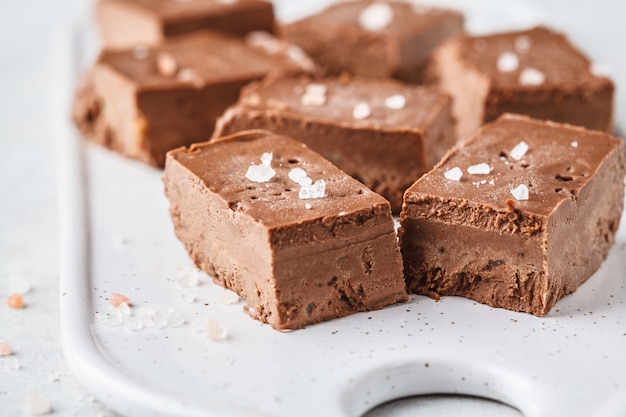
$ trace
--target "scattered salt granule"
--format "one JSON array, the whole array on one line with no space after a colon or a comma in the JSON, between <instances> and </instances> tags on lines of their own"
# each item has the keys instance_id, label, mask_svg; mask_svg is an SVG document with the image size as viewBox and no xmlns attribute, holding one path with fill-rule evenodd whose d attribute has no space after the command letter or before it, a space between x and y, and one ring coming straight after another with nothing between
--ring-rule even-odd
<instances>
[{"instance_id":1,"label":"scattered salt granule","mask_svg":"<svg viewBox=\"0 0 626 417\"><path fill-rule=\"evenodd\" d=\"M544 83L546 78L544 73L537 69L530 67L523 69L520 75L518 80L521 85L531 86L535 86L540 85Z\"/></svg>"},{"instance_id":2,"label":"scattered salt granule","mask_svg":"<svg viewBox=\"0 0 626 417\"><path fill-rule=\"evenodd\" d=\"M512 158L519 161L520 160L524 157L529 149L529 145L525 142L521 141L511 150L510 155Z\"/></svg>"},{"instance_id":3,"label":"scattered salt granule","mask_svg":"<svg viewBox=\"0 0 626 417\"><path fill-rule=\"evenodd\" d=\"M121 305L119 304L125 303L130 306L130 302L129 298L122 294L118 293L112 293L110 297L109 298L109 302L112 306L117 308Z\"/></svg>"},{"instance_id":4,"label":"scattered salt granule","mask_svg":"<svg viewBox=\"0 0 626 417\"><path fill-rule=\"evenodd\" d=\"M525 52L529 51L532 45L532 39L529 37L524 35L520 35L514 40L514 44L516 51L521 52Z\"/></svg>"},{"instance_id":5,"label":"scattered salt granule","mask_svg":"<svg viewBox=\"0 0 626 417\"><path fill-rule=\"evenodd\" d=\"M180 295L183 302L190 304L195 302L198 293L198 289L196 288L190 287L192 288L181 288L180 291Z\"/></svg>"},{"instance_id":6,"label":"scattered salt granule","mask_svg":"<svg viewBox=\"0 0 626 417\"><path fill-rule=\"evenodd\" d=\"M488 174L491 172L491 168L488 164L484 163L478 163L480 164L473 165L468 167L467 170L468 173L473 175L476 174Z\"/></svg>"},{"instance_id":7,"label":"scattered salt granule","mask_svg":"<svg viewBox=\"0 0 626 417\"><path fill-rule=\"evenodd\" d=\"M225 304L228 305L237 303L240 299L239 295L233 291L226 289L218 296L218 300L221 304Z\"/></svg>"},{"instance_id":8,"label":"scattered salt granule","mask_svg":"<svg viewBox=\"0 0 626 417\"><path fill-rule=\"evenodd\" d=\"M452 181L460 181L461 178L463 174L461 169L458 167L454 167L444 173L445 178Z\"/></svg>"},{"instance_id":9,"label":"scattered salt granule","mask_svg":"<svg viewBox=\"0 0 626 417\"><path fill-rule=\"evenodd\" d=\"M17 358L13 355L8 355L10 356L5 357L0 360L0 371L16 371L20 369L20 364Z\"/></svg>"},{"instance_id":10,"label":"scattered salt granule","mask_svg":"<svg viewBox=\"0 0 626 417\"><path fill-rule=\"evenodd\" d=\"M227 339L228 332L226 327L217 321L212 319L209 319L206 326L206 333L208 338L213 341L219 341Z\"/></svg>"},{"instance_id":11,"label":"scattered salt granule","mask_svg":"<svg viewBox=\"0 0 626 417\"><path fill-rule=\"evenodd\" d=\"M173 77L178 70L178 63L173 55L169 53L165 52L160 52L156 58L157 68L160 74L165 77Z\"/></svg>"},{"instance_id":12,"label":"scattered salt granule","mask_svg":"<svg viewBox=\"0 0 626 417\"><path fill-rule=\"evenodd\" d=\"M337 216L342 217L346 215L346 212L344 211L342 211L337 214L339 215Z\"/></svg>"},{"instance_id":13,"label":"scattered salt granule","mask_svg":"<svg viewBox=\"0 0 626 417\"><path fill-rule=\"evenodd\" d=\"M272 152L265 152L261 157L261 165L256 165L252 164L248 169L245 175L245 177L251 181L261 183L268 181L275 176L276 172L270 165L272 160Z\"/></svg>"},{"instance_id":14,"label":"scattered salt granule","mask_svg":"<svg viewBox=\"0 0 626 417\"><path fill-rule=\"evenodd\" d=\"M8 296L6 300L6 305L11 308L16 309L20 309L24 308L24 304L23 297L21 294L17 293L13 293Z\"/></svg>"},{"instance_id":15,"label":"scattered salt granule","mask_svg":"<svg viewBox=\"0 0 626 417\"><path fill-rule=\"evenodd\" d=\"M571 147L575 148L579 147L577 146L579 145L577 141L574 141L570 143Z\"/></svg>"},{"instance_id":16,"label":"scattered salt granule","mask_svg":"<svg viewBox=\"0 0 626 417\"><path fill-rule=\"evenodd\" d=\"M165 323L166 327L173 328L182 326L185 322L185 320L183 314L179 312L173 311L166 315L165 319Z\"/></svg>"},{"instance_id":17,"label":"scattered salt granule","mask_svg":"<svg viewBox=\"0 0 626 417\"><path fill-rule=\"evenodd\" d=\"M312 208L311 204L307 203L305 203L305 207L308 211L309 210Z\"/></svg>"},{"instance_id":18,"label":"scattered salt granule","mask_svg":"<svg viewBox=\"0 0 626 417\"><path fill-rule=\"evenodd\" d=\"M529 191L528 187L524 184L521 184L515 188L510 190L511 193L516 200L520 201L524 201L529 199Z\"/></svg>"},{"instance_id":19,"label":"scattered salt granule","mask_svg":"<svg viewBox=\"0 0 626 417\"><path fill-rule=\"evenodd\" d=\"M196 317L191 323L191 327L193 331L197 333L201 333L206 332L208 321L206 318L200 317Z\"/></svg>"},{"instance_id":20,"label":"scattered salt granule","mask_svg":"<svg viewBox=\"0 0 626 417\"><path fill-rule=\"evenodd\" d=\"M48 414L52 411L50 403L48 398L43 394L37 391L30 391L26 393L24 400L24 408L26 412L30 415L35 416L39 416Z\"/></svg>"},{"instance_id":21,"label":"scattered salt granule","mask_svg":"<svg viewBox=\"0 0 626 417\"><path fill-rule=\"evenodd\" d=\"M400 94L396 94L391 96L390 96L385 99L385 106L390 109L396 110L403 109L406 105L406 100L404 96Z\"/></svg>"},{"instance_id":22,"label":"scattered salt granule","mask_svg":"<svg viewBox=\"0 0 626 417\"><path fill-rule=\"evenodd\" d=\"M133 55L136 59L141 60L146 59L149 55L149 50L146 46L140 45L133 47Z\"/></svg>"},{"instance_id":23,"label":"scattered salt granule","mask_svg":"<svg viewBox=\"0 0 626 417\"><path fill-rule=\"evenodd\" d=\"M498 58L497 63L497 67L498 71L503 72L512 72L518 69L519 64L519 60L516 54L512 52L507 51L501 53Z\"/></svg>"},{"instance_id":24,"label":"scattered salt granule","mask_svg":"<svg viewBox=\"0 0 626 417\"><path fill-rule=\"evenodd\" d=\"M4 341L0 341L0 357L7 356L11 355L12 352L11 347L9 342Z\"/></svg>"},{"instance_id":25,"label":"scattered salt granule","mask_svg":"<svg viewBox=\"0 0 626 417\"><path fill-rule=\"evenodd\" d=\"M371 115L371 108L367 103L363 102L358 102L353 109L352 116L353 114L354 119L361 120L367 118Z\"/></svg>"},{"instance_id":26,"label":"scattered salt granule","mask_svg":"<svg viewBox=\"0 0 626 417\"><path fill-rule=\"evenodd\" d=\"M394 17L392 8L388 3L376 2L362 10L358 17L358 24L364 29L370 31L379 31L388 27L392 22Z\"/></svg>"},{"instance_id":27,"label":"scattered salt granule","mask_svg":"<svg viewBox=\"0 0 626 417\"><path fill-rule=\"evenodd\" d=\"M317 180L312 185L306 186L302 186L299 192L299 199L308 199L323 198L325 195L325 180Z\"/></svg>"},{"instance_id":28,"label":"scattered salt granule","mask_svg":"<svg viewBox=\"0 0 626 417\"><path fill-rule=\"evenodd\" d=\"M323 106L326 102L326 95L327 89L325 85L312 83L306 86L305 91L301 98L301 104L307 106Z\"/></svg>"},{"instance_id":29,"label":"scattered salt granule","mask_svg":"<svg viewBox=\"0 0 626 417\"><path fill-rule=\"evenodd\" d=\"M194 267L185 267L179 269L176 281L179 286L185 288L197 287L199 280L199 270Z\"/></svg>"},{"instance_id":30,"label":"scattered salt granule","mask_svg":"<svg viewBox=\"0 0 626 417\"><path fill-rule=\"evenodd\" d=\"M288 174L289 178L301 186L308 186L312 184L312 180L302 168L296 167L291 170Z\"/></svg>"}]
</instances>

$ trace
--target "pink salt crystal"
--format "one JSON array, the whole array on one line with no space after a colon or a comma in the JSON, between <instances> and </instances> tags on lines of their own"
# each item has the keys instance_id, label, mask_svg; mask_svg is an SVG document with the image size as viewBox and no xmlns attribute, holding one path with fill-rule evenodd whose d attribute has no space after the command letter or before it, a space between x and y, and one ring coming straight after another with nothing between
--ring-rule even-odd
<instances>
[{"instance_id":1,"label":"pink salt crystal","mask_svg":"<svg viewBox=\"0 0 626 417\"><path fill-rule=\"evenodd\" d=\"M112 306L116 308L120 306L120 304L125 303L128 305L131 305L129 298L124 295L117 293L112 293L110 297L109 298L109 302Z\"/></svg>"},{"instance_id":2,"label":"pink salt crystal","mask_svg":"<svg viewBox=\"0 0 626 417\"><path fill-rule=\"evenodd\" d=\"M9 342L4 341L0 341L0 357L11 355L12 352L11 347Z\"/></svg>"}]
</instances>

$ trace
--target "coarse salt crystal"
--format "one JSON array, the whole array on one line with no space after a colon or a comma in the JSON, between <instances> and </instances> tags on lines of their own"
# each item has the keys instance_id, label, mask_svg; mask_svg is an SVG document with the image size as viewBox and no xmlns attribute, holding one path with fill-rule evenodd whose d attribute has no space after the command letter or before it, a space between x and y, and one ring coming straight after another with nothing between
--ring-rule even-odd
<instances>
[{"instance_id":1,"label":"coarse salt crystal","mask_svg":"<svg viewBox=\"0 0 626 417\"><path fill-rule=\"evenodd\" d=\"M468 167L467 170L468 173L473 175L476 174L488 174L491 172L491 168L488 164L484 163L478 163L480 164L473 165Z\"/></svg>"},{"instance_id":2,"label":"coarse salt crystal","mask_svg":"<svg viewBox=\"0 0 626 417\"><path fill-rule=\"evenodd\" d=\"M452 181L460 181L461 178L463 174L462 170L458 167L454 167L444 173L445 178Z\"/></svg>"},{"instance_id":3,"label":"coarse salt crystal","mask_svg":"<svg viewBox=\"0 0 626 417\"><path fill-rule=\"evenodd\" d=\"M180 291L180 295L183 302L189 304L193 303L196 301L196 297L198 293L198 289L196 288L181 288Z\"/></svg>"},{"instance_id":4,"label":"coarse salt crystal","mask_svg":"<svg viewBox=\"0 0 626 417\"><path fill-rule=\"evenodd\" d=\"M307 184L300 184L300 181L306 178L309 178L306 172L301 168L298 167L294 168L288 173L288 177L293 181L301 185L309 185Z\"/></svg>"},{"instance_id":5,"label":"coarse salt crystal","mask_svg":"<svg viewBox=\"0 0 626 417\"><path fill-rule=\"evenodd\" d=\"M218 301L222 304L228 305L237 303L240 299L239 295L233 291L226 289L218 296Z\"/></svg>"},{"instance_id":6,"label":"coarse salt crystal","mask_svg":"<svg viewBox=\"0 0 626 417\"><path fill-rule=\"evenodd\" d=\"M118 293L112 293L110 297L109 298L109 302L112 306L116 308L120 306L120 304L125 303L129 306L131 304L129 298L122 294Z\"/></svg>"},{"instance_id":7,"label":"coarse salt crystal","mask_svg":"<svg viewBox=\"0 0 626 417\"><path fill-rule=\"evenodd\" d=\"M525 142L521 141L511 150L510 155L512 158L519 161L520 160L524 157L529 149L529 145Z\"/></svg>"},{"instance_id":8,"label":"coarse salt crystal","mask_svg":"<svg viewBox=\"0 0 626 417\"><path fill-rule=\"evenodd\" d=\"M130 307L126 302L121 302L117 308L115 309L124 317L130 316L131 312Z\"/></svg>"},{"instance_id":9,"label":"coarse salt crystal","mask_svg":"<svg viewBox=\"0 0 626 417\"><path fill-rule=\"evenodd\" d=\"M217 321L213 319L208 319L206 327L206 333L208 338L213 341L221 341L226 339L228 335L228 332L226 327Z\"/></svg>"},{"instance_id":10,"label":"coarse salt crystal","mask_svg":"<svg viewBox=\"0 0 626 417\"><path fill-rule=\"evenodd\" d=\"M24 400L24 405L25 411L29 414L33 416L37 416L49 414L51 411L51 406L48 398L43 394L37 391L30 391L26 393Z\"/></svg>"},{"instance_id":11,"label":"coarse salt crystal","mask_svg":"<svg viewBox=\"0 0 626 417\"><path fill-rule=\"evenodd\" d=\"M12 352L11 347L9 342L4 341L0 341L0 357L7 356L11 355Z\"/></svg>"},{"instance_id":12,"label":"coarse salt crystal","mask_svg":"<svg viewBox=\"0 0 626 417\"><path fill-rule=\"evenodd\" d=\"M523 35L516 37L515 41L514 39L514 44L516 51L521 52L526 52L531 49L532 44L532 40L530 37Z\"/></svg>"},{"instance_id":13,"label":"coarse salt crystal","mask_svg":"<svg viewBox=\"0 0 626 417\"><path fill-rule=\"evenodd\" d=\"M143 327L143 322L140 320L134 317L128 317L124 322L124 327L129 330L133 331L137 331L142 329Z\"/></svg>"},{"instance_id":14,"label":"coarse salt crystal","mask_svg":"<svg viewBox=\"0 0 626 417\"><path fill-rule=\"evenodd\" d=\"M325 181L321 179L316 181L311 185L306 186L302 186L299 192L299 199L308 199L323 198L325 195Z\"/></svg>"},{"instance_id":15,"label":"coarse salt crystal","mask_svg":"<svg viewBox=\"0 0 626 417\"><path fill-rule=\"evenodd\" d=\"M179 327L183 325L185 321L183 314L179 312L170 312L166 317L165 322L166 320L166 327L173 328Z\"/></svg>"},{"instance_id":16,"label":"coarse salt crystal","mask_svg":"<svg viewBox=\"0 0 626 417\"><path fill-rule=\"evenodd\" d=\"M276 173L274 169L271 168L270 164L272 160L272 152L266 153L261 156L261 165L251 165L246 172L245 177L251 181L261 183L269 181L270 179L274 177Z\"/></svg>"},{"instance_id":17,"label":"coarse salt crystal","mask_svg":"<svg viewBox=\"0 0 626 417\"><path fill-rule=\"evenodd\" d=\"M576 148L579 146L579 145L577 141L574 141L570 143L571 147Z\"/></svg>"},{"instance_id":18,"label":"coarse salt crystal","mask_svg":"<svg viewBox=\"0 0 626 417\"><path fill-rule=\"evenodd\" d=\"M160 74L165 77L171 77L175 75L178 70L178 63L173 55L169 53L165 52L161 52L156 56L157 62L157 68Z\"/></svg>"},{"instance_id":19,"label":"coarse salt crystal","mask_svg":"<svg viewBox=\"0 0 626 417\"><path fill-rule=\"evenodd\" d=\"M514 71L518 68L519 64L519 60L516 54L512 52L502 52L499 56L497 62L497 69L501 72L510 72Z\"/></svg>"},{"instance_id":20,"label":"coarse salt crystal","mask_svg":"<svg viewBox=\"0 0 626 417\"><path fill-rule=\"evenodd\" d=\"M404 96L400 94L396 94L391 96L390 96L385 99L385 106L390 109L396 110L403 109L406 105L406 100Z\"/></svg>"},{"instance_id":21,"label":"coarse salt crystal","mask_svg":"<svg viewBox=\"0 0 626 417\"><path fill-rule=\"evenodd\" d=\"M521 85L531 86L535 86L543 84L545 82L546 78L545 74L541 71L532 67L528 67L523 70L520 74L518 80Z\"/></svg>"},{"instance_id":22,"label":"coarse salt crystal","mask_svg":"<svg viewBox=\"0 0 626 417\"><path fill-rule=\"evenodd\" d=\"M323 106L326 102L326 95L327 89L325 85L319 84L310 84L307 85L304 93L301 98L301 104L305 106Z\"/></svg>"},{"instance_id":23,"label":"coarse salt crystal","mask_svg":"<svg viewBox=\"0 0 626 417\"><path fill-rule=\"evenodd\" d=\"M185 267L179 269L176 281L179 286L185 288L195 287L198 286L199 278L199 270L194 267Z\"/></svg>"},{"instance_id":24,"label":"coarse salt crystal","mask_svg":"<svg viewBox=\"0 0 626 417\"><path fill-rule=\"evenodd\" d=\"M342 217L346 215L346 212L344 211L342 211L337 214L339 215L337 216Z\"/></svg>"},{"instance_id":25,"label":"coarse salt crystal","mask_svg":"<svg viewBox=\"0 0 626 417\"><path fill-rule=\"evenodd\" d=\"M20 309L24 308L24 304L23 297L21 294L17 293L13 293L8 296L6 300L6 305L11 308L14 309Z\"/></svg>"},{"instance_id":26,"label":"coarse salt crystal","mask_svg":"<svg viewBox=\"0 0 626 417\"><path fill-rule=\"evenodd\" d=\"M516 200L520 201L524 201L529 199L529 191L528 187L524 184L521 184L515 188L510 190L511 193Z\"/></svg>"},{"instance_id":27,"label":"coarse salt crystal","mask_svg":"<svg viewBox=\"0 0 626 417\"><path fill-rule=\"evenodd\" d=\"M371 108L367 103L363 102L359 102L354 106L352 114L354 119L359 120L360 120L368 118L371 114Z\"/></svg>"},{"instance_id":28,"label":"coarse salt crystal","mask_svg":"<svg viewBox=\"0 0 626 417\"><path fill-rule=\"evenodd\" d=\"M364 29L370 31L379 31L385 29L392 23L394 16L393 9L388 3L376 2L363 9L359 15L358 18L359 25Z\"/></svg>"},{"instance_id":29,"label":"coarse salt crystal","mask_svg":"<svg viewBox=\"0 0 626 417\"><path fill-rule=\"evenodd\" d=\"M307 203L305 203L305 207L308 211L309 210L312 208L311 204Z\"/></svg>"}]
</instances>

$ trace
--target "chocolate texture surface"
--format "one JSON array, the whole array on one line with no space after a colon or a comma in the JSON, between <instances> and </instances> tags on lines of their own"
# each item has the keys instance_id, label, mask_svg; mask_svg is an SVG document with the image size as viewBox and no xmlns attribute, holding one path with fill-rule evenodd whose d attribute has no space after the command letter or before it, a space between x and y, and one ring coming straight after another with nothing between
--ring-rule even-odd
<instances>
[{"instance_id":1,"label":"chocolate texture surface","mask_svg":"<svg viewBox=\"0 0 626 417\"><path fill-rule=\"evenodd\" d=\"M73 113L73 119L83 134L90 139L122 154L156 166L163 166L167 150L207 140L211 137L217 117L238 100L240 88L252 81L260 79L269 74L298 73L310 69L310 61L304 56L288 53L289 48L279 48L276 53L269 54L255 42L254 46L240 39L213 32L198 32L151 48L137 47L125 50L104 50L77 92Z\"/></svg>"},{"instance_id":2,"label":"chocolate texture surface","mask_svg":"<svg viewBox=\"0 0 626 417\"><path fill-rule=\"evenodd\" d=\"M535 120L522 116L504 115L496 121L486 125L471 139L447 155L434 169L419 180L406 192L399 233L408 291L432 296L459 295L496 307L527 312L540 316L545 315L561 297L574 291L598 269L613 243L623 207L625 166L623 141L608 134L567 125Z\"/></svg>"},{"instance_id":3,"label":"chocolate texture surface","mask_svg":"<svg viewBox=\"0 0 626 417\"><path fill-rule=\"evenodd\" d=\"M458 122L460 138L468 138L481 125L507 112L527 115L536 118L574 124L595 130L611 131L613 126L613 102L614 86L611 80L597 71L593 63L568 41L565 36L544 27L537 27L529 30L482 36L464 35L445 43L433 55L432 63L427 71L430 81L436 80L440 87L454 98L454 111Z\"/></svg>"},{"instance_id":4,"label":"chocolate texture surface","mask_svg":"<svg viewBox=\"0 0 626 417\"><path fill-rule=\"evenodd\" d=\"M265 31L273 33L275 24L272 2L259 0L239 0L235 1L201 0L186 1L172 0L100 0L97 4L97 16L105 48L125 48L137 45L156 45L169 38L201 30L210 30L223 32L236 36L242 36L253 31Z\"/></svg>"},{"instance_id":5,"label":"chocolate texture surface","mask_svg":"<svg viewBox=\"0 0 626 417\"><path fill-rule=\"evenodd\" d=\"M214 137L248 129L264 128L296 138L328 159L341 169L390 201L394 212L399 213L404 192L414 181L431 168L455 142L450 98L433 88L407 85L390 80L375 80L363 78L330 78L313 80L307 76L266 80L252 84L244 89L238 103L227 110L218 121Z\"/></svg>"},{"instance_id":6,"label":"chocolate texture surface","mask_svg":"<svg viewBox=\"0 0 626 417\"><path fill-rule=\"evenodd\" d=\"M389 204L385 199L371 191L296 140L266 131L247 131L216 141L173 150L168 155L164 176L165 192L171 203L170 210L177 236L183 242L196 265L209 273L220 284L235 291L246 300L248 314L278 329L297 329L311 324L361 311L376 309L408 299L402 273L402 264Z\"/></svg>"},{"instance_id":7,"label":"chocolate texture surface","mask_svg":"<svg viewBox=\"0 0 626 417\"><path fill-rule=\"evenodd\" d=\"M462 28L464 19L460 12L414 5L408 2L396 1L368 1L343 2L332 5L317 15L311 16L285 26L284 33L289 40L300 46L317 62L331 74L344 72L371 77L397 78L412 82L419 82L422 78L422 71L433 49L445 39L458 33Z\"/></svg>"}]
</instances>

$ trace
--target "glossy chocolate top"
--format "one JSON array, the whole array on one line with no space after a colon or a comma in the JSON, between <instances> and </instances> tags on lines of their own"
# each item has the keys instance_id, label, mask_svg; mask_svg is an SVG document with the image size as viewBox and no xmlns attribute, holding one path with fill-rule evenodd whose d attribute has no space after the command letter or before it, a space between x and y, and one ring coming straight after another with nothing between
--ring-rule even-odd
<instances>
[{"instance_id":1,"label":"glossy chocolate top","mask_svg":"<svg viewBox=\"0 0 626 417\"><path fill-rule=\"evenodd\" d=\"M150 47L141 46L122 51L106 50L101 53L97 64L110 66L140 86L145 87L173 87L191 85L198 88L204 85L249 79L257 79L268 74L291 73L300 73L305 70L298 56L293 57L287 53L268 53L257 47L253 47L240 39L214 32L202 31L169 40L158 46Z\"/></svg>"},{"instance_id":2,"label":"glossy chocolate top","mask_svg":"<svg viewBox=\"0 0 626 417\"><path fill-rule=\"evenodd\" d=\"M410 187L405 196L408 201L419 201L426 198L452 201L456 204L482 206L506 211L507 207L540 216L549 216L565 199L575 199L580 189L592 179L600 165L612 152L623 151L623 141L606 133L587 130L579 127L535 120L524 116L505 114L494 122L486 125L472 138L450 153L431 171ZM489 173L468 174L468 168L485 163L489 168ZM528 188L528 199L518 198L523 195L520 185ZM459 169L462 174L460 180L454 180Z\"/></svg>"},{"instance_id":3,"label":"glossy chocolate top","mask_svg":"<svg viewBox=\"0 0 626 417\"><path fill-rule=\"evenodd\" d=\"M461 57L467 62L489 76L493 86L498 87L510 87L524 85L530 88L551 84L566 85L581 85L581 83L610 83L608 79L600 74L595 75L595 68L590 61L561 34L544 27L536 27L525 31L501 33L485 36L463 36L459 39Z\"/></svg>"},{"instance_id":4,"label":"glossy chocolate top","mask_svg":"<svg viewBox=\"0 0 626 417\"><path fill-rule=\"evenodd\" d=\"M234 212L246 214L269 228L287 227L310 221L332 222L337 218L345 217L354 223L359 217L359 213L374 210L385 214L390 223L391 217L389 203L382 197L368 189L300 142L288 137L261 130L244 132L212 142L193 145L190 149L182 148L171 151L168 155L168 164L175 161L193 173L213 193L219 195ZM324 182L324 190L319 194L319 188L312 191L313 198L304 198L302 185L296 182L298 172L304 172L313 186Z\"/></svg>"},{"instance_id":5,"label":"glossy chocolate top","mask_svg":"<svg viewBox=\"0 0 626 417\"><path fill-rule=\"evenodd\" d=\"M432 87L412 86L390 80L378 80L362 78L329 78L318 80L313 80L307 77L271 79L256 83L244 89L238 106L250 111L256 110L270 113L274 111L283 115L291 114L294 118L353 127L358 126L377 129L402 130L426 128L432 120L451 99Z\"/></svg>"}]
</instances>

